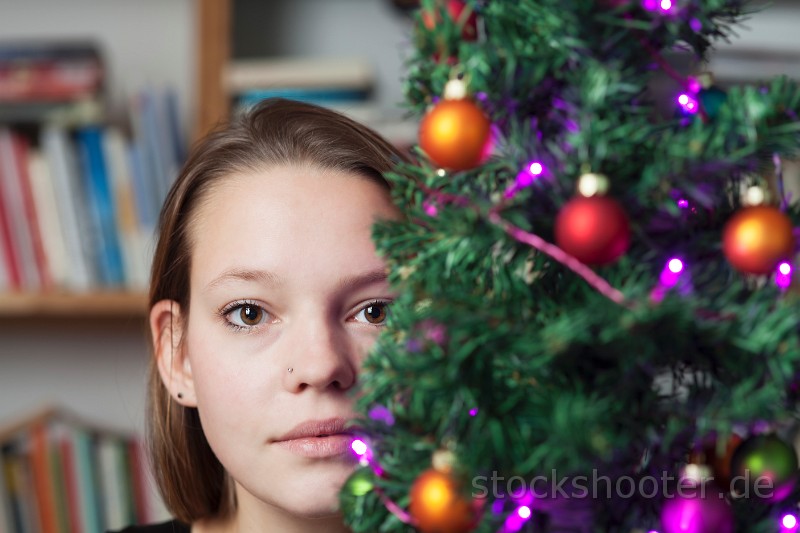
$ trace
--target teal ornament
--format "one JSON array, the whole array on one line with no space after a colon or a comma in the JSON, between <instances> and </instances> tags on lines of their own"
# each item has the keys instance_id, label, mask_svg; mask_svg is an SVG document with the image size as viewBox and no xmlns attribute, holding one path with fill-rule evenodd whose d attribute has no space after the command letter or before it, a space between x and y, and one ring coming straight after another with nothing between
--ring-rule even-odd
<instances>
[{"instance_id":1,"label":"teal ornament","mask_svg":"<svg viewBox=\"0 0 800 533\"><path fill-rule=\"evenodd\" d=\"M702 90L698 93L697 98L709 118L712 119L716 117L721 107L727 100L727 93L715 86L710 87Z\"/></svg>"}]
</instances>

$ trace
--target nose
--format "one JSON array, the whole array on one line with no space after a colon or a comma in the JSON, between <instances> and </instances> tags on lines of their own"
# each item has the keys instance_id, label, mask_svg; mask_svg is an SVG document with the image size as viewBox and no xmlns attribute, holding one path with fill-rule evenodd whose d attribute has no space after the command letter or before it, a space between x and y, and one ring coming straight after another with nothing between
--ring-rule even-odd
<instances>
[{"instance_id":1,"label":"nose","mask_svg":"<svg viewBox=\"0 0 800 533\"><path fill-rule=\"evenodd\" d=\"M358 372L356 352L356 347L345 331L345 326L323 320L307 320L302 324L298 324L286 338L287 346L287 355L283 370L285 386L291 392L298 392L310 388L320 390L348 390L355 384Z\"/></svg>"}]
</instances>

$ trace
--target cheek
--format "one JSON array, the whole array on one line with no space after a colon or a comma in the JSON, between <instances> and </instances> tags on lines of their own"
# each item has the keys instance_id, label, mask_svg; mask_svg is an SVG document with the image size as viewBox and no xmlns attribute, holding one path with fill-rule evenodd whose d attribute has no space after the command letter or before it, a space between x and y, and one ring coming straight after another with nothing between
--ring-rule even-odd
<instances>
[{"instance_id":1,"label":"cheek","mask_svg":"<svg viewBox=\"0 0 800 533\"><path fill-rule=\"evenodd\" d=\"M354 340L354 344L356 351L355 355L359 369L362 367L363 363L368 356L371 350L373 350L378 338L379 332L377 331L369 331L358 334Z\"/></svg>"},{"instance_id":2,"label":"cheek","mask_svg":"<svg viewBox=\"0 0 800 533\"><path fill-rule=\"evenodd\" d=\"M211 425L235 426L243 421L248 410L242 407L264 403L263 393L266 380L266 370L263 366L262 359L238 350L236 342L232 342L215 332L211 324L195 329L198 333L194 335L190 332L187 346L199 412L204 421Z\"/></svg>"}]
</instances>

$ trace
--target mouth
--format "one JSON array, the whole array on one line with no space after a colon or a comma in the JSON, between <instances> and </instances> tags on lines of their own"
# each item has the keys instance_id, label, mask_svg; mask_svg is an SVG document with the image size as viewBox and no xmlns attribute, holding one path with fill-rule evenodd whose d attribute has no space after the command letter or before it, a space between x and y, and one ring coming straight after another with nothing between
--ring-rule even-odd
<instances>
[{"instance_id":1,"label":"mouth","mask_svg":"<svg viewBox=\"0 0 800 533\"><path fill-rule=\"evenodd\" d=\"M276 445L295 454L312 458L322 458L339 456L351 453L351 445L354 439L354 428L346 427L347 419L339 417L319 420L310 420L300 423L287 433L271 442Z\"/></svg>"},{"instance_id":2,"label":"mouth","mask_svg":"<svg viewBox=\"0 0 800 533\"><path fill-rule=\"evenodd\" d=\"M353 455L351 447L354 437L347 433L338 433L334 434L322 434L314 436L300 437L286 440L278 441L274 444L296 455L311 458L330 458L340 456Z\"/></svg>"}]
</instances>

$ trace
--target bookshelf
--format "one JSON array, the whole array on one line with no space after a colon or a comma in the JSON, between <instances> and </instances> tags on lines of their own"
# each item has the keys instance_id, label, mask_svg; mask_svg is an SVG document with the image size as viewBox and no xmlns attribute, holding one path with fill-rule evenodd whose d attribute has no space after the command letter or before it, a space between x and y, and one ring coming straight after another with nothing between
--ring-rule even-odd
<instances>
[{"instance_id":1,"label":"bookshelf","mask_svg":"<svg viewBox=\"0 0 800 533\"><path fill-rule=\"evenodd\" d=\"M365 16L382 18L384 26L367 31L394 34L394 42L386 41L390 47L398 44L409 23L385 2L358 8L346 0L323 4L282 0L270 3L268 7L249 0L198 0L192 4L193 15L188 23L193 29L192 42L195 66L189 141L194 141L230 115L235 87L230 81L247 61L257 64L267 54L270 61L269 71L276 72L282 63L290 79L326 79L337 78L366 88L370 82L363 67L369 63L394 70L400 68L399 54L383 52L383 56L361 57L361 62L353 61L355 49L365 54L357 44L361 38L351 38L351 44L338 46L344 39L331 28L329 37L319 36L324 28L319 22L302 16L302 10L326 9L326 19L343 10L351 14L341 18L341 23L360 24L353 14L364 12ZM92 288L87 292L62 291L60 286L53 291L0 291L0 321L45 316L55 319L111 319L143 316L144 287L119 292ZM381 120L381 108L372 102L367 105L355 104L344 107L356 118L372 125L387 137L406 143L414 137L417 126L406 122ZM307 43L285 33L273 30L286 23L308 25L307 32L318 36ZM314 58L314 49L327 49L338 57ZM393 87L382 104L385 110L387 98L398 99L399 89ZM386 82L379 76L376 82L386 92ZM253 24L254 19L261 21L258 26Z\"/></svg>"},{"instance_id":2,"label":"bookshelf","mask_svg":"<svg viewBox=\"0 0 800 533\"><path fill-rule=\"evenodd\" d=\"M50 318L55 319L85 320L98 319L144 319L147 312L147 296L142 292L129 292L94 291L87 293L67 293L63 292L43 293L5 293L0 298L0 319Z\"/></svg>"},{"instance_id":3,"label":"bookshelf","mask_svg":"<svg viewBox=\"0 0 800 533\"><path fill-rule=\"evenodd\" d=\"M0 530L26 532L83 531L89 533L98 533L110 529L117 530L133 523L149 522L152 507L147 494L147 478L143 468L144 450L142 441L135 435L87 422L70 411L57 406L46 406L0 427L0 461L4 483L0 484Z\"/></svg>"}]
</instances>

